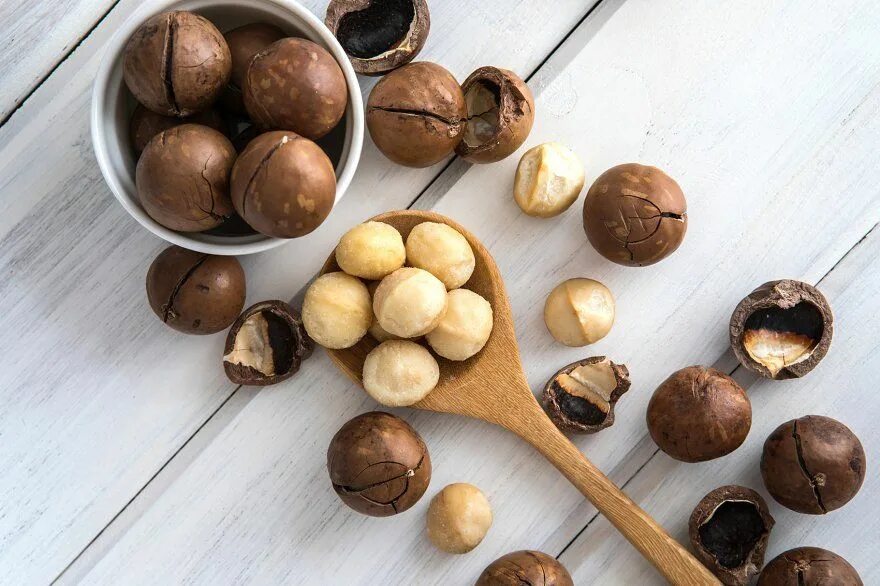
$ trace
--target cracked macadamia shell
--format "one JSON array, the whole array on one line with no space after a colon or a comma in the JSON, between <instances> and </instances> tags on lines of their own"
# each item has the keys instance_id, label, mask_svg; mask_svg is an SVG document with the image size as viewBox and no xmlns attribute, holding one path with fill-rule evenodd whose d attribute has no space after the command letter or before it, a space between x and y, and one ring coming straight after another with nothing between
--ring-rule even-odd
<instances>
[{"instance_id":1,"label":"cracked macadamia shell","mask_svg":"<svg viewBox=\"0 0 880 586\"><path fill-rule=\"evenodd\" d=\"M363 367L362 380L364 388L370 396L382 405L393 407L409 406L423 399L435 388L439 380L439 366L435 358L422 346L409 340L388 340L373 349L367 356Z\"/></svg>"},{"instance_id":2,"label":"cracked macadamia shell","mask_svg":"<svg viewBox=\"0 0 880 586\"><path fill-rule=\"evenodd\" d=\"M455 483L445 487L431 501L427 516L427 534L430 541L439 549L445 552L455 554L464 554L476 548L486 535L492 523L493 517L491 507L485 495L475 486L465 483Z\"/></svg>"},{"instance_id":3,"label":"cracked macadamia shell","mask_svg":"<svg viewBox=\"0 0 880 586\"><path fill-rule=\"evenodd\" d=\"M422 222L412 229L406 240L406 251L408 265L426 270L442 281L449 290L461 287L470 279L475 267L475 256L467 240L453 228L443 223Z\"/></svg>"},{"instance_id":4,"label":"cracked macadamia shell","mask_svg":"<svg viewBox=\"0 0 880 586\"><path fill-rule=\"evenodd\" d=\"M761 461L761 473L767 490L776 501L788 508L797 512L810 514L824 514L842 507L857 494L865 478L866 458L863 447L857 436L845 425L829 417L811 415L789 421L781 425L769 435L764 444Z\"/></svg>"},{"instance_id":5,"label":"cracked macadamia shell","mask_svg":"<svg viewBox=\"0 0 880 586\"><path fill-rule=\"evenodd\" d=\"M235 148L223 134L209 127L193 124L184 124L161 132L150 141L139 158L136 168L136 186L140 203L152 219L169 229L184 232L198 232L217 227L233 214L229 183L230 173L236 158Z\"/></svg>"},{"instance_id":6,"label":"cracked macadamia shell","mask_svg":"<svg viewBox=\"0 0 880 586\"><path fill-rule=\"evenodd\" d=\"M334 490L344 503L357 512L374 517L385 517L404 512L415 504L425 492L431 479L431 461L426 445L418 433L405 421L391 414L380 412L370 412L358 416L345 423L333 437L327 452L327 467Z\"/></svg>"},{"instance_id":7,"label":"cracked macadamia shell","mask_svg":"<svg viewBox=\"0 0 880 586\"><path fill-rule=\"evenodd\" d=\"M332 163L321 148L315 143L292 132L276 131L265 133L252 140L238 157L232 169L231 180L232 202L237 213L254 229L264 234L280 238L297 238L310 233L321 225L332 210L335 201L336 181Z\"/></svg>"},{"instance_id":8,"label":"cracked macadamia shell","mask_svg":"<svg viewBox=\"0 0 880 586\"><path fill-rule=\"evenodd\" d=\"M337 263L343 271L354 276L370 280L379 280L403 266L406 259L406 252L402 236L393 226L382 222L371 221L356 226L344 234L336 248L335 254Z\"/></svg>"},{"instance_id":9,"label":"cracked macadamia shell","mask_svg":"<svg viewBox=\"0 0 880 586\"><path fill-rule=\"evenodd\" d=\"M618 400L630 387L629 371L625 365L615 363L603 356L598 356L585 359L568 365L559 370L546 384L543 394L544 402L550 417L560 429L577 433L595 433L614 424L614 408Z\"/></svg>"},{"instance_id":10,"label":"cracked macadamia shell","mask_svg":"<svg viewBox=\"0 0 880 586\"><path fill-rule=\"evenodd\" d=\"M560 143L548 142L532 148L524 153L517 167L514 184L514 199L523 212L530 216L546 218L557 216L567 210L577 199L584 185L585 173L583 165L573 151Z\"/></svg>"},{"instance_id":11,"label":"cracked macadamia shell","mask_svg":"<svg viewBox=\"0 0 880 586\"><path fill-rule=\"evenodd\" d=\"M246 288L244 271L236 258L229 256L215 256L188 250L177 246L170 246L161 252L151 264L146 277L146 288L149 304L156 315L168 326L178 331L189 334L211 334L224 330L236 320L245 302Z\"/></svg>"},{"instance_id":12,"label":"cracked macadamia shell","mask_svg":"<svg viewBox=\"0 0 880 586\"><path fill-rule=\"evenodd\" d=\"M343 72L331 54L324 48L308 40L297 38L285 38L274 43L254 56L251 61L244 81L243 94L245 108L256 125L265 130L288 130L315 141L327 134L342 120L347 104L347 87Z\"/></svg>"},{"instance_id":13,"label":"cracked macadamia shell","mask_svg":"<svg viewBox=\"0 0 880 586\"><path fill-rule=\"evenodd\" d=\"M855 568L842 557L828 550L816 547L798 547L782 553L768 563L761 573L756 586L863 586L862 580Z\"/></svg>"},{"instance_id":14,"label":"cracked macadamia shell","mask_svg":"<svg viewBox=\"0 0 880 586\"><path fill-rule=\"evenodd\" d=\"M702 498L691 514L689 522L689 537L698 559L727 586L746 586L762 567L770 533L775 523L763 498L753 490L743 486L729 485L715 489Z\"/></svg>"},{"instance_id":15,"label":"cracked macadamia shell","mask_svg":"<svg viewBox=\"0 0 880 586\"><path fill-rule=\"evenodd\" d=\"M450 360L459 361L465 360L475 355L483 348L490 337L493 325L493 313L490 303L476 293L465 289L456 289L447 294L448 301L446 313L437 326L426 335L426 341L437 354Z\"/></svg>"},{"instance_id":16,"label":"cracked macadamia shell","mask_svg":"<svg viewBox=\"0 0 880 586\"><path fill-rule=\"evenodd\" d=\"M310 286L306 292L302 308L303 321L308 335L317 343L326 348L335 349L349 348L362 339L370 326L373 316L370 295L365 285L358 279L342 272L332 272L320 276Z\"/></svg>"},{"instance_id":17,"label":"cracked macadamia shell","mask_svg":"<svg viewBox=\"0 0 880 586\"><path fill-rule=\"evenodd\" d=\"M139 156L151 139L161 132L183 124L198 124L207 126L222 133L226 131L226 123L215 109L209 109L189 117L185 118L170 117L155 113L139 104L135 109L130 120L129 128L131 144L137 155Z\"/></svg>"},{"instance_id":18,"label":"cracked macadamia shell","mask_svg":"<svg viewBox=\"0 0 880 586\"><path fill-rule=\"evenodd\" d=\"M480 575L475 586L574 586L574 582L565 567L554 558L542 552L524 550L507 554L493 561Z\"/></svg>"},{"instance_id":19,"label":"cracked macadamia shell","mask_svg":"<svg viewBox=\"0 0 880 586\"><path fill-rule=\"evenodd\" d=\"M534 121L535 103L528 85L514 72L494 67L481 67L472 73L462 85L467 111L467 124L461 141L456 148L457 154L471 163L490 163L502 160L517 150L528 137Z\"/></svg>"},{"instance_id":20,"label":"cracked macadamia shell","mask_svg":"<svg viewBox=\"0 0 880 586\"><path fill-rule=\"evenodd\" d=\"M375 146L389 159L399 164L412 167L427 167L439 162L451 154L461 139L467 118L467 110L461 88L452 74L440 65L428 62L418 62L405 65L388 74L375 85L369 96L366 115L367 126Z\"/></svg>"},{"instance_id":21,"label":"cracked macadamia shell","mask_svg":"<svg viewBox=\"0 0 880 586\"><path fill-rule=\"evenodd\" d=\"M656 389L649 403L647 413L647 424L651 437L661 450L674 459L686 462L699 462L711 460L729 454L740 446L748 434L751 423L751 404L745 391L729 376L715 369L699 366L691 366L675 372Z\"/></svg>"},{"instance_id":22,"label":"cracked macadamia shell","mask_svg":"<svg viewBox=\"0 0 880 586\"><path fill-rule=\"evenodd\" d=\"M613 324L615 315L615 303L610 290L601 283L592 279L584 278L573 278L563 282L551 291L545 303L544 312L544 321L551 335L559 342L567 346L578 347L594 343L603 338L608 334Z\"/></svg>"},{"instance_id":23,"label":"cracked macadamia shell","mask_svg":"<svg viewBox=\"0 0 880 586\"><path fill-rule=\"evenodd\" d=\"M793 280L780 280L766 283L757 288L737 305L730 319L730 341L735 354L742 365L763 377L775 379L787 379L800 377L811 371L826 355L831 343L833 331L833 316L831 308L823 294L810 284Z\"/></svg>"},{"instance_id":24,"label":"cracked macadamia shell","mask_svg":"<svg viewBox=\"0 0 880 586\"><path fill-rule=\"evenodd\" d=\"M389 333L404 338L411 338L425 335L436 327L447 311L447 293L444 284L430 273L421 269L410 267L404 267L390 274L382 280L376 290L373 300L373 310L382 328Z\"/></svg>"},{"instance_id":25,"label":"cracked macadamia shell","mask_svg":"<svg viewBox=\"0 0 880 586\"><path fill-rule=\"evenodd\" d=\"M602 174L589 189L584 202L583 215L584 230L591 244L602 256L616 263L627 266L646 266L659 262L674 252L684 239L687 227L686 201L682 190L674 180L658 168L631 163L613 167Z\"/></svg>"},{"instance_id":26,"label":"cracked macadamia shell","mask_svg":"<svg viewBox=\"0 0 880 586\"><path fill-rule=\"evenodd\" d=\"M158 14L144 22L129 39L124 55L123 74L126 85L138 101L148 109L166 116L188 116L208 108L214 103L230 79L232 63L229 49L223 36L209 20L190 12L177 11Z\"/></svg>"}]
</instances>

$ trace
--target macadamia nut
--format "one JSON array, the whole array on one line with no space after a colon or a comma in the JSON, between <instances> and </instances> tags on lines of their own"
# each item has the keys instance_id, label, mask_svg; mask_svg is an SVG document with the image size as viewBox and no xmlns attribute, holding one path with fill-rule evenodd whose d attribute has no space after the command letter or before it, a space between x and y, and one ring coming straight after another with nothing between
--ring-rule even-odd
<instances>
[{"instance_id":1,"label":"macadamia nut","mask_svg":"<svg viewBox=\"0 0 880 586\"><path fill-rule=\"evenodd\" d=\"M493 312L490 304L478 294L466 289L456 289L448 293L448 303L447 312L436 328L426 335L427 342L436 353L445 358L452 360L466 360L480 351L487 342L493 328Z\"/></svg>"},{"instance_id":2,"label":"macadamia nut","mask_svg":"<svg viewBox=\"0 0 880 586\"><path fill-rule=\"evenodd\" d=\"M435 496L430 504L427 517L427 533L430 540L438 549L448 553L464 554L472 550L483 540L491 525L493 519L490 505L484 494L475 486L465 483L455 483L447 486Z\"/></svg>"},{"instance_id":3,"label":"macadamia nut","mask_svg":"<svg viewBox=\"0 0 880 586\"><path fill-rule=\"evenodd\" d=\"M363 369L363 385L368 394L381 404L391 407L408 406L420 401L434 389L439 380L439 366L436 360L427 349L414 342L405 340L390 340L382 343L367 355Z\"/></svg>"},{"instance_id":4,"label":"macadamia nut","mask_svg":"<svg viewBox=\"0 0 880 586\"><path fill-rule=\"evenodd\" d=\"M573 278L565 281L556 287L547 298L544 309L544 321L552 336L559 342L567 346L578 347L594 343L606 336L613 325L615 314L615 303L610 290L598 281L585 278Z\"/></svg>"},{"instance_id":5,"label":"macadamia nut","mask_svg":"<svg viewBox=\"0 0 880 586\"><path fill-rule=\"evenodd\" d=\"M537 146L527 151L522 157L517 168L514 186L514 199L526 215L546 218L556 216L567 210L577 199L584 185L585 175L583 164L569 148L556 142L549 142Z\"/></svg>"},{"instance_id":6,"label":"macadamia nut","mask_svg":"<svg viewBox=\"0 0 880 586\"><path fill-rule=\"evenodd\" d=\"M403 266L406 259L406 252L402 237L398 231L390 225L382 222L370 221L354 227L341 238L336 250L336 260L342 270L351 275L371 280L381 279Z\"/></svg>"},{"instance_id":7,"label":"macadamia nut","mask_svg":"<svg viewBox=\"0 0 880 586\"><path fill-rule=\"evenodd\" d=\"M447 307L447 294L445 285L429 272L418 268L404 267L394 272L381 281L376 291L373 301L373 310L380 325L388 333L405 338L419 337L434 329L446 313Z\"/></svg>"},{"instance_id":8,"label":"macadamia nut","mask_svg":"<svg viewBox=\"0 0 880 586\"><path fill-rule=\"evenodd\" d=\"M464 236L446 224L430 222L423 222L413 228L406 241L406 253L408 262L412 266L426 270L442 281L449 290L461 287L471 278L475 265L475 259L473 251Z\"/></svg>"},{"instance_id":9,"label":"macadamia nut","mask_svg":"<svg viewBox=\"0 0 880 586\"><path fill-rule=\"evenodd\" d=\"M369 293L366 286L358 279L342 272L333 272L320 276L307 290L302 309L303 321L307 332L314 341L329 349L343 349L353 346L365 335L372 321L373 316Z\"/></svg>"}]
</instances>

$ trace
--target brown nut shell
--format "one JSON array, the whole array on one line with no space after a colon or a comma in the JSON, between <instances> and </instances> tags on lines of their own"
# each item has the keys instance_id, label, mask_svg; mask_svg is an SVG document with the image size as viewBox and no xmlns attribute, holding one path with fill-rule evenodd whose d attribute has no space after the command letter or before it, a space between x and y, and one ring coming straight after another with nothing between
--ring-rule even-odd
<instances>
[{"instance_id":1,"label":"brown nut shell","mask_svg":"<svg viewBox=\"0 0 880 586\"><path fill-rule=\"evenodd\" d=\"M603 356L598 356L584 359L568 365L557 371L545 386L543 394L545 406L551 419L561 429L577 433L595 433L614 424L614 408L618 400L630 387L629 372L625 365L615 363Z\"/></svg>"},{"instance_id":2,"label":"brown nut shell","mask_svg":"<svg viewBox=\"0 0 880 586\"><path fill-rule=\"evenodd\" d=\"M194 124L183 124L161 132L150 141L139 158L136 169L136 183L139 199L145 211L158 223L170 229L185 232L204 231L221 225L234 211L229 195L229 179L236 153L230 141L221 133L208 127Z\"/></svg>"},{"instance_id":3,"label":"brown nut shell","mask_svg":"<svg viewBox=\"0 0 880 586\"><path fill-rule=\"evenodd\" d=\"M647 413L647 424L651 437L661 450L674 459L686 462L699 462L711 460L729 454L740 446L748 434L751 423L751 406L747 394L731 377L715 369L701 366L691 366L675 372L656 389L649 403Z\"/></svg>"},{"instance_id":4,"label":"brown nut shell","mask_svg":"<svg viewBox=\"0 0 880 586\"><path fill-rule=\"evenodd\" d=\"M231 69L231 54L223 36L209 20L190 12L177 11L158 14L144 22L134 33L125 48L123 74L126 85L140 103L154 112L167 116L188 116L208 108L213 104L230 79Z\"/></svg>"},{"instance_id":5,"label":"brown nut shell","mask_svg":"<svg viewBox=\"0 0 880 586\"><path fill-rule=\"evenodd\" d=\"M687 228L687 214L685 197L677 182L661 170L655 167L630 163L613 167L599 176L589 189L584 202L583 215L584 230L592 246L607 259L624 266L647 266L660 261L677 250L684 238Z\"/></svg>"},{"instance_id":6,"label":"brown nut shell","mask_svg":"<svg viewBox=\"0 0 880 586\"><path fill-rule=\"evenodd\" d=\"M215 256L188 250L177 246L170 246L160 253L151 264L146 277L146 289L149 304L156 315L171 328L187 334L210 334L218 332L230 326L239 314L245 300L246 288L244 271L236 258L228 256Z\"/></svg>"},{"instance_id":7,"label":"brown nut shell","mask_svg":"<svg viewBox=\"0 0 880 586\"><path fill-rule=\"evenodd\" d=\"M355 417L342 426L332 439L327 454L327 465L333 488L346 505L363 514L378 517L386 517L406 511L418 501L427 489L431 476L431 461L426 445L419 435L408 423L396 416L382 412L370 412Z\"/></svg>"},{"instance_id":8,"label":"brown nut shell","mask_svg":"<svg viewBox=\"0 0 880 586\"><path fill-rule=\"evenodd\" d=\"M246 385L263 386L271 385L288 379L298 371L303 360L309 357L313 350L313 345L304 328L300 314L284 301L272 300L258 303L245 310L232 325L227 337L224 349L223 364L226 375L233 383Z\"/></svg>"},{"instance_id":9,"label":"brown nut shell","mask_svg":"<svg viewBox=\"0 0 880 586\"><path fill-rule=\"evenodd\" d=\"M727 586L746 586L762 567L770 533L775 523L763 498L753 490L739 485L728 485L716 489L705 495L692 512L689 522L689 536L697 558Z\"/></svg>"},{"instance_id":10,"label":"brown nut shell","mask_svg":"<svg viewBox=\"0 0 880 586\"><path fill-rule=\"evenodd\" d=\"M330 0L325 17L325 24L339 41L349 58L355 71L364 75L383 75L411 61L423 47L430 29L430 17L426 0Z\"/></svg>"},{"instance_id":11,"label":"brown nut shell","mask_svg":"<svg viewBox=\"0 0 880 586\"><path fill-rule=\"evenodd\" d=\"M492 163L503 159L517 150L528 137L534 121L535 105L533 96L527 84L515 72L494 67L481 67L472 73L462 85L467 111L468 122L462 139L456 148L456 153L467 161L474 163Z\"/></svg>"},{"instance_id":12,"label":"brown nut shell","mask_svg":"<svg viewBox=\"0 0 880 586\"><path fill-rule=\"evenodd\" d=\"M827 354L833 336L833 316L831 308L823 294L810 284L794 280L777 280L761 285L739 303L732 314L729 327L731 346L740 363L748 369L766 378L787 379L800 377L811 371Z\"/></svg>"},{"instance_id":13,"label":"brown nut shell","mask_svg":"<svg viewBox=\"0 0 880 586\"><path fill-rule=\"evenodd\" d=\"M426 167L437 163L451 154L462 137L467 116L467 109L461 88L451 73L441 66L430 62L415 62L400 67L379 81L370 93L367 106L367 126L374 143L385 156L399 164L412 167Z\"/></svg>"},{"instance_id":14,"label":"brown nut shell","mask_svg":"<svg viewBox=\"0 0 880 586\"><path fill-rule=\"evenodd\" d=\"M523 550L507 554L493 561L480 575L475 586L574 586L574 582L565 567L553 557L538 551Z\"/></svg>"},{"instance_id":15,"label":"brown nut shell","mask_svg":"<svg viewBox=\"0 0 880 586\"><path fill-rule=\"evenodd\" d=\"M286 37L285 33L277 26L266 23L258 22L244 25L226 32L224 36L229 48L232 62L230 84L239 88L243 86L250 62L256 54L265 49L272 44Z\"/></svg>"},{"instance_id":16,"label":"brown nut shell","mask_svg":"<svg viewBox=\"0 0 880 586\"><path fill-rule=\"evenodd\" d=\"M157 114L138 104L135 109L130 120L129 128L132 147L139 156L151 139L161 132L183 124L197 124L206 126L225 134L226 124L220 114L214 109L209 109L186 118L171 117Z\"/></svg>"},{"instance_id":17,"label":"brown nut shell","mask_svg":"<svg viewBox=\"0 0 880 586\"><path fill-rule=\"evenodd\" d=\"M304 137L315 140L329 133L340 121L345 113L348 97L346 81L340 66L326 49L308 40L297 38L286 38L278 41L254 55L249 65L242 90L245 108L256 125L265 130L283 130L292 131Z\"/></svg>"},{"instance_id":18,"label":"brown nut shell","mask_svg":"<svg viewBox=\"0 0 880 586\"><path fill-rule=\"evenodd\" d=\"M250 141L236 160L231 173L231 188L232 202L238 214L253 228L261 233L280 238L294 238L306 235L320 226L332 210L335 200L336 181L332 164L322 149L313 142L292 132L276 131L265 133Z\"/></svg>"},{"instance_id":19,"label":"brown nut shell","mask_svg":"<svg viewBox=\"0 0 880 586\"><path fill-rule=\"evenodd\" d=\"M816 547L799 547L785 551L769 562L761 573L756 586L863 586L862 580L855 568L842 557L828 550Z\"/></svg>"},{"instance_id":20,"label":"brown nut shell","mask_svg":"<svg viewBox=\"0 0 880 586\"><path fill-rule=\"evenodd\" d=\"M764 444L761 461L761 473L767 490L777 502L797 512L811 514L824 514L839 508L849 502L858 492L865 478L866 458L863 447L857 436L845 425L829 417L812 415L789 421L781 425L769 435Z\"/></svg>"}]
</instances>

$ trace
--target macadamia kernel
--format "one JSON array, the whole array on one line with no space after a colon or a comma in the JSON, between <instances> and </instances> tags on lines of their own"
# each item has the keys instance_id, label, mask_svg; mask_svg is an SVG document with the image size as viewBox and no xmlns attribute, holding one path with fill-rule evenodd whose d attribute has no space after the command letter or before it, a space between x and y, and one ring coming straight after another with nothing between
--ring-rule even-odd
<instances>
[{"instance_id":1,"label":"macadamia kernel","mask_svg":"<svg viewBox=\"0 0 880 586\"><path fill-rule=\"evenodd\" d=\"M342 270L351 275L371 280L381 279L404 265L406 253L402 236L395 228L382 222L370 221L354 227L341 238L336 250L336 260Z\"/></svg>"},{"instance_id":2,"label":"macadamia kernel","mask_svg":"<svg viewBox=\"0 0 880 586\"><path fill-rule=\"evenodd\" d=\"M473 550L483 539L491 526L493 518L490 504L483 493L475 486L465 483L455 483L447 486L433 498L429 507L427 519L427 533L430 540L438 549L448 553L462 554Z\"/></svg>"},{"instance_id":3,"label":"macadamia kernel","mask_svg":"<svg viewBox=\"0 0 880 586\"><path fill-rule=\"evenodd\" d=\"M382 343L367 355L363 369L363 385L368 394L381 404L391 407L408 406L420 401L435 388L439 380L439 366L436 360L427 349L414 342L405 340L390 340Z\"/></svg>"},{"instance_id":4,"label":"macadamia kernel","mask_svg":"<svg viewBox=\"0 0 880 586\"><path fill-rule=\"evenodd\" d=\"M578 347L594 343L606 336L613 325L615 314L615 303L610 290L598 281L585 278L573 278L565 281L556 287L547 298L544 309L544 321L552 336L559 342L567 346Z\"/></svg>"},{"instance_id":5,"label":"macadamia kernel","mask_svg":"<svg viewBox=\"0 0 880 586\"><path fill-rule=\"evenodd\" d=\"M522 157L517 168L514 186L514 199L525 214L532 216L546 218L556 216L567 210L577 199L584 185L585 175L583 164L569 148L559 143L549 142L537 146L527 151Z\"/></svg>"},{"instance_id":6,"label":"macadamia kernel","mask_svg":"<svg viewBox=\"0 0 880 586\"><path fill-rule=\"evenodd\" d=\"M333 272L320 276L307 290L302 309L303 321L307 332L314 341L329 349L343 349L353 346L366 334L373 317L370 296L366 286L358 279L342 272Z\"/></svg>"},{"instance_id":7,"label":"macadamia kernel","mask_svg":"<svg viewBox=\"0 0 880 586\"><path fill-rule=\"evenodd\" d=\"M437 354L451 360L466 360L480 351L489 339L493 325L493 312L490 304L478 294L466 289L456 289L448 293L448 303L447 312L435 329L428 333L426 337L428 343Z\"/></svg>"},{"instance_id":8,"label":"macadamia kernel","mask_svg":"<svg viewBox=\"0 0 880 586\"><path fill-rule=\"evenodd\" d=\"M394 272L381 281L376 291L373 301L373 310L380 325L387 333L405 338L410 338L423 335L434 329L446 313L447 305L447 294L445 285L429 272L418 268L404 267Z\"/></svg>"},{"instance_id":9,"label":"macadamia kernel","mask_svg":"<svg viewBox=\"0 0 880 586\"><path fill-rule=\"evenodd\" d=\"M412 266L426 270L442 281L449 290L461 287L471 278L475 265L475 259L473 251L464 236L446 224L430 222L423 222L413 228L406 241L406 252L408 263Z\"/></svg>"}]
</instances>

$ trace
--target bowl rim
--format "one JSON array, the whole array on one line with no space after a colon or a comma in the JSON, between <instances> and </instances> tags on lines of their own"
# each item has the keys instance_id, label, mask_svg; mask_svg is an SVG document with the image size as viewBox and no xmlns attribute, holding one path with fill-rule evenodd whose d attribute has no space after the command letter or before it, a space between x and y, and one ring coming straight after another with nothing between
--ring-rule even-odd
<instances>
[{"instance_id":1,"label":"bowl rim","mask_svg":"<svg viewBox=\"0 0 880 586\"><path fill-rule=\"evenodd\" d=\"M285 239L258 234L252 242L205 242L182 232L170 230L153 220L139 205L136 193L130 194L124 186L122 177L110 159L109 151L114 141L109 141L105 123L106 97L114 65L131 35L146 19L180 4L195 5L180 8L196 10L211 6L240 5L272 5L290 13L321 40L340 66L346 80L348 96L345 118L350 128L346 130L345 157L337 178L335 206L343 196L350 185L360 159L364 134L364 116L362 95L356 74L345 52L335 37L317 16L294 0L157 0L143 3L127 18L111 38L104 49L92 89L90 130L93 148L102 176L116 199L131 217L153 234L170 243L203 253L225 255L247 255L271 249L299 239Z\"/></svg>"}]
</instances>

